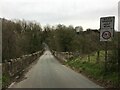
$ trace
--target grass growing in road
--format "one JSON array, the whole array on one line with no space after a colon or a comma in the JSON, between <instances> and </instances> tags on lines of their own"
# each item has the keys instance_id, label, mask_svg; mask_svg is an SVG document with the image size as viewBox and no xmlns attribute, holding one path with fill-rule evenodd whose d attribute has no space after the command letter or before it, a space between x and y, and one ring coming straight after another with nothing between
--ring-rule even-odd
<instances>
[{"instance_id":1,"label":"grass growing in road","mask_svg":"<svg viewBox=\"0 0 120 90\"><path fill-rule=\"evenodd\" d=\"M105 76L103 75L105 74L104 69L104 53L102 50L100 53L100 62L98 63L96 63L96 59L97 55L98 54L94 53L90 56L90 61L88 62L87 58L88 56L87 55L82 58L80 57L75 58L66 62L67 65L74 69L76 69L76 70L84 73L92 78L93 78L97 81L104 83L106 86L109 85L108 87L111 87L111 84L113 86L117 86L118 84L118 76L117 72L107 72Z\"/></svg>"}]
</instances>

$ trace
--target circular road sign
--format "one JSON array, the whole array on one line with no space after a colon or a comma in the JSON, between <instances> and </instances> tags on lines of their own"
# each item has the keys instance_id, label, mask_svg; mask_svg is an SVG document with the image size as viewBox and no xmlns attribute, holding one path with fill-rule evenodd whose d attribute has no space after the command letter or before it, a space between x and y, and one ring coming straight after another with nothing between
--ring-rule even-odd
<instances>
[{"instance_id":1,"label":"circular road sign","mask_svg":"<svg viewBox=\"0 0 120 90\"><path fill-rule=\"evenodd\" d=\"M107 31L105 31L102 33L102 37L105 39L110 39L111 37L111 32Z\"/></svg>"}]
</instances>

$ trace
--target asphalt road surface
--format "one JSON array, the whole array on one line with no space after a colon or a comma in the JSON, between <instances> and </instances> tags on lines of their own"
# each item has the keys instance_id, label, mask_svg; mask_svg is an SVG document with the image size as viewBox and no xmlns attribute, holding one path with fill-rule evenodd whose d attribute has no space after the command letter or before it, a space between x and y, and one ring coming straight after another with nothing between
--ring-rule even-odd
<instances>
[{"instance_id":1,"label":"asphalt road surface","mask_svg":"<svg viewBox=\"0 0 120 90\"><path fill-rule=\"evenodd\" d=\"M12 88L101 88L100 86L94 83L84 76L74 71L58 62L51 53L51 52L47 50L39 59L36 64L34 64L30 70L25 74L26 79L23 79L22 81L14 83L14 84L9 87Z\"/></svg>"}]
</instances>

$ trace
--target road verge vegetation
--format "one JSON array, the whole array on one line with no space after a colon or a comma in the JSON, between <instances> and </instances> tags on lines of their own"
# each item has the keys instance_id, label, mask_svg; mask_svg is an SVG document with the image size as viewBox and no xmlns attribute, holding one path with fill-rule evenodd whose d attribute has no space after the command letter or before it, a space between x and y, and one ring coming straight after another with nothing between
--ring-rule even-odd
<instances>
[{"instance_id":1,"label":"road verge vegetation","mask_svg":"<svg viewBox=\"0 0 120 90\"><path fill-rule=\"evenodd\" d=\"M88 55L86 55L79 57L75 57L65 62L65 64L74 70L85 75L85 76L89 77L89 78L102 86L109 88L113 87L117 87L118 83L119 85L118 80L118 72L113 71L112 73L111 71L105 72L104 69L104 51L101 51L100 54L100 62L98 63L96 63L96 59L97 55L98 54L94 53L91 55L90 56L90 60L88 63ZM106 72L106 76L105 74Z\"/></svg>"}]
</instances>

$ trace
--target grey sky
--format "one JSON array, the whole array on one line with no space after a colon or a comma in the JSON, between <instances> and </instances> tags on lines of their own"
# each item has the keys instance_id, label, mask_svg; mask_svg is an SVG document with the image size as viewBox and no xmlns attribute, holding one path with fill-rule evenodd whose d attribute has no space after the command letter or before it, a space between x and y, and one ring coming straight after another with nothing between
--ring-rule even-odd
<instances>
[{"instance_id":1,"label":"grey sky","mask_svg":"<svg viewBox=\"0 0 120 90\"><path fill-rule=\"evenodd\" d=\"M47 25L45 24L55 25L61 23L61 24L77 26L78 25L83 26L84 29L89 28L94 28L98 29L99 27L100 21L100 17L105 16L116 16L115 29L117 29L118 25L117 26L118 22L118 1L120 0L0 0L0 17L3 17L9 19L19 19L32 20L36 20L36 21L41 23L41 25Z\"/></svg>"}]
</instances>

